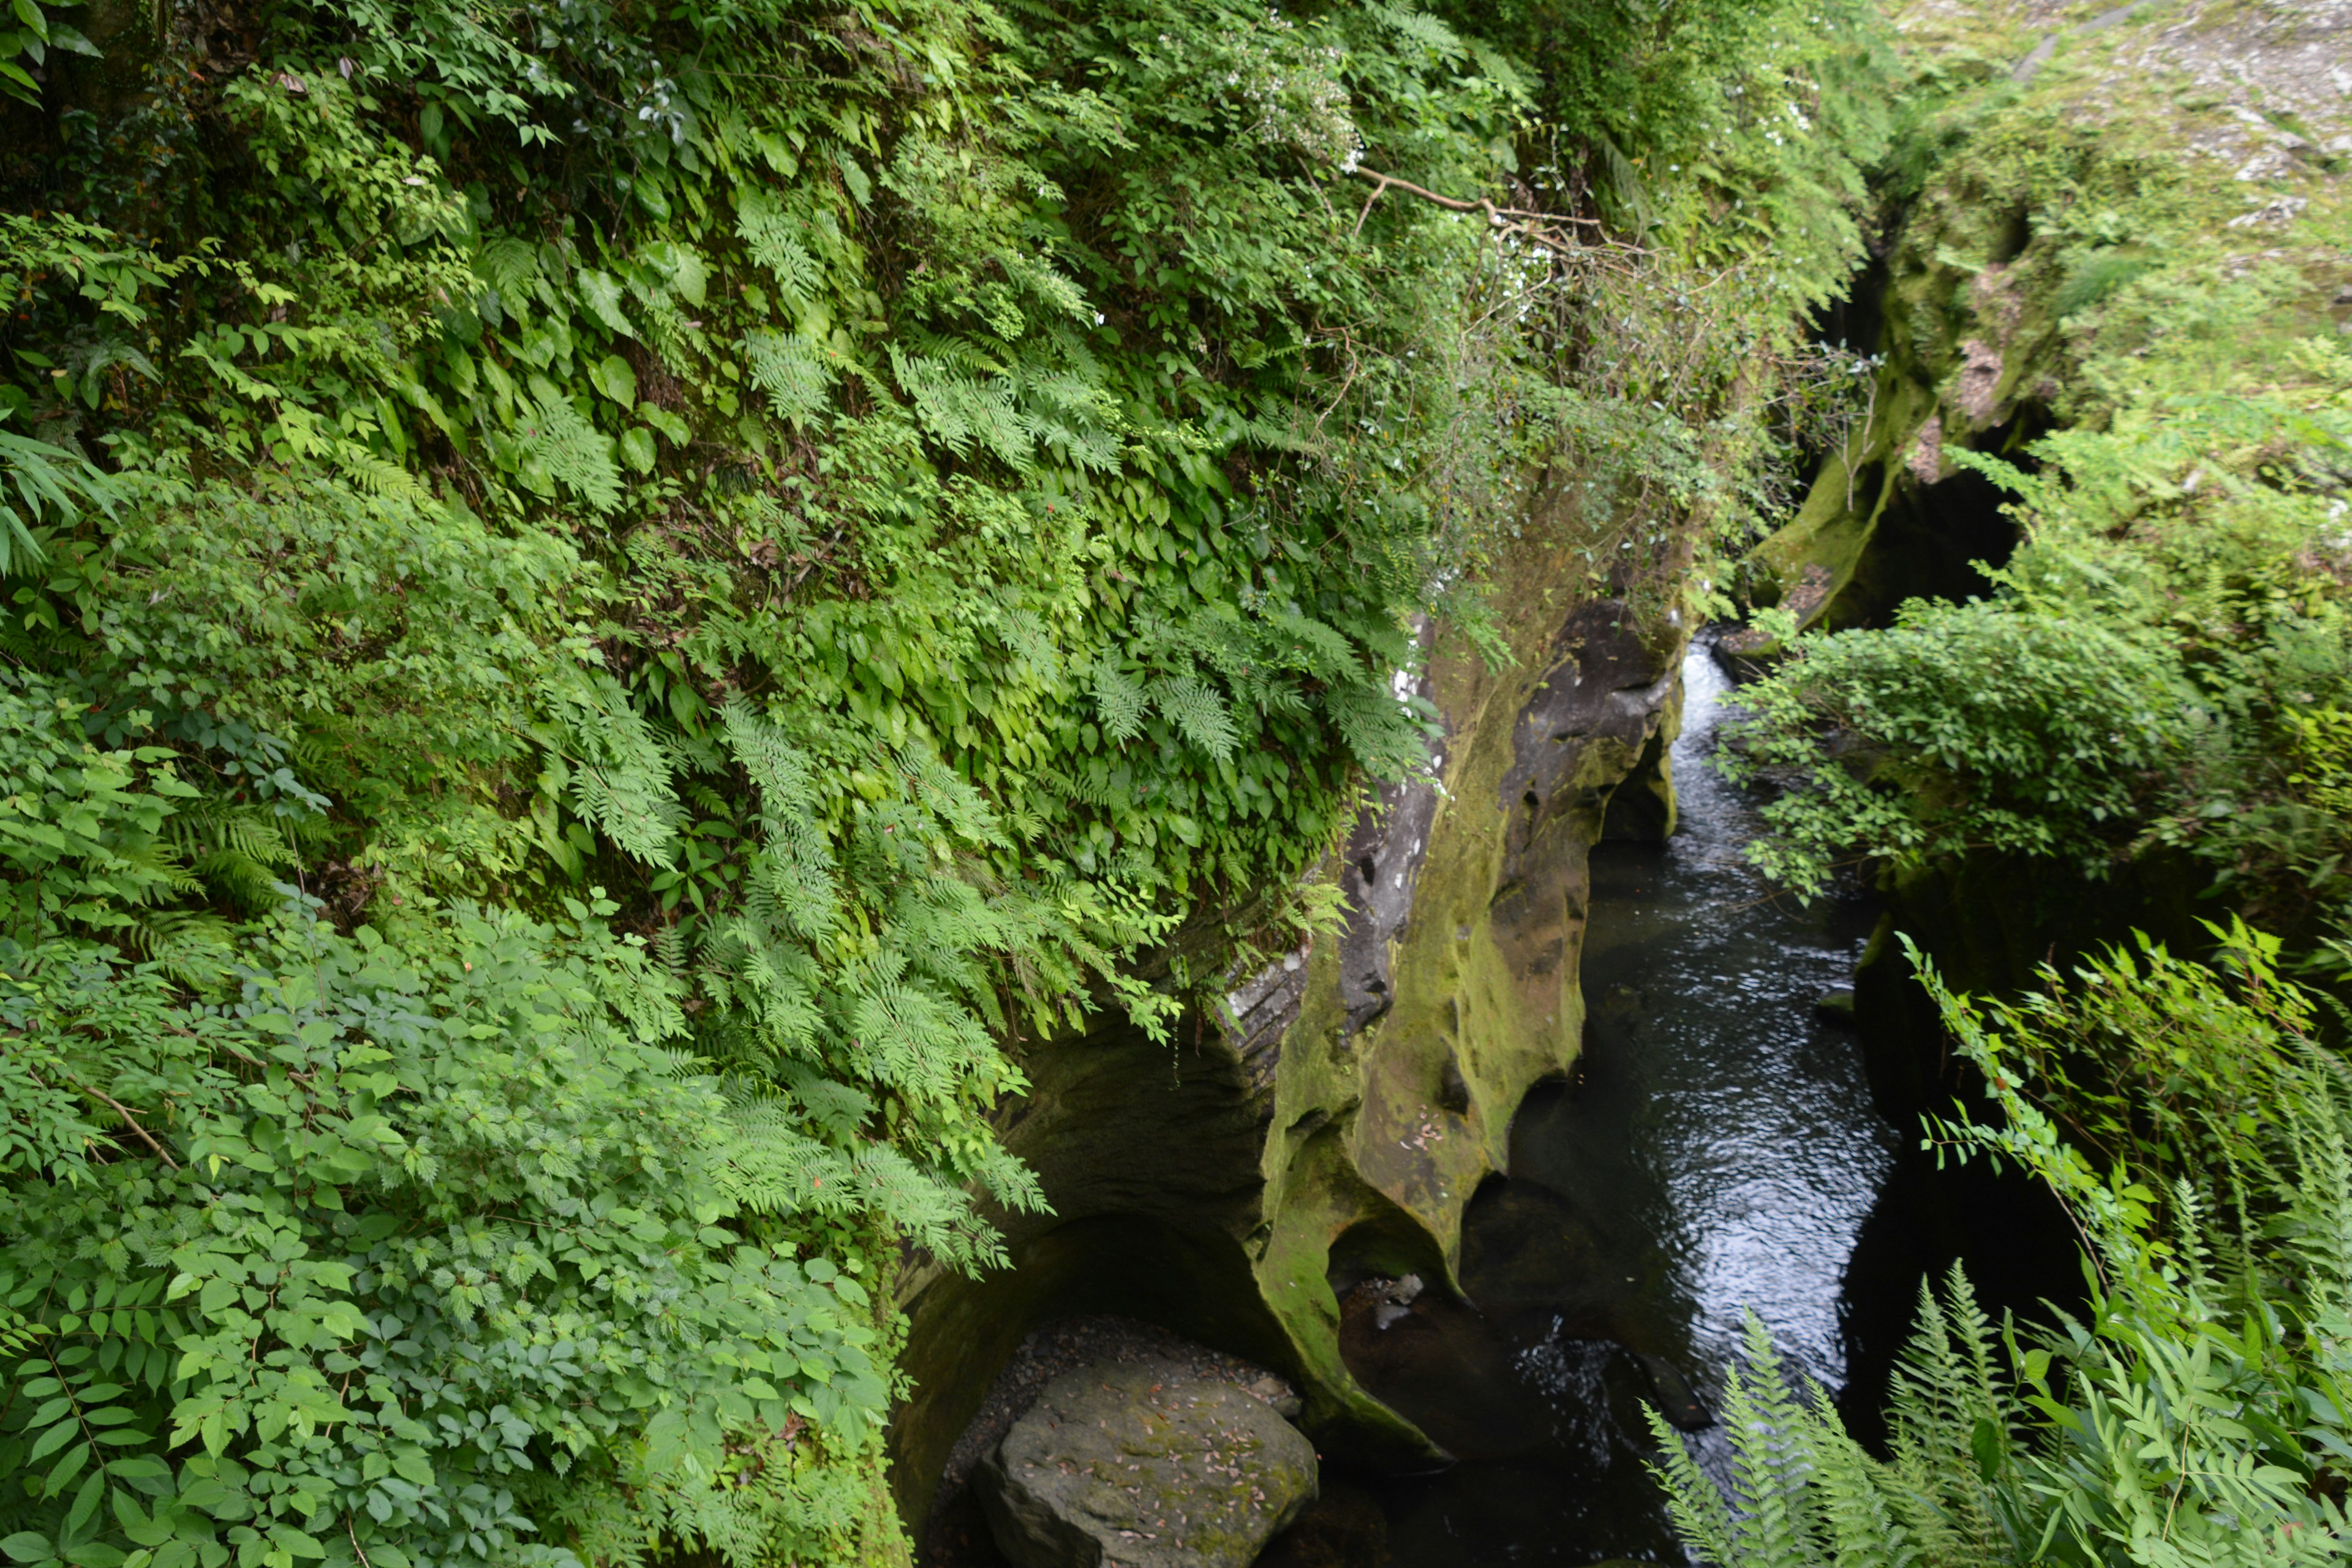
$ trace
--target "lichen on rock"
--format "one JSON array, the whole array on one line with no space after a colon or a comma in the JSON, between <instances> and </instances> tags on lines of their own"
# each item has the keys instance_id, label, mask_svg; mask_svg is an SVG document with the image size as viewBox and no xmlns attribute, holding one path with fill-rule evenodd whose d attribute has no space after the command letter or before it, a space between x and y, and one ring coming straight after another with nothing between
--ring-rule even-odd
<instances>
[{"instance_id":1,"label":"lichen on rock","mask_svg":"<svg viewBox=\"0 0 2352 1568\"><path fill-rule=\"evenodd\" d=\"M1318 1471L1315 1447L1267 1404L1226 1382L1202 1377L1180 1362L1101 1363L1066 1374L1050 1384L980 1468L981 1499L999 1546L1019 1568L1243 1568L1317 1496Z\"/></svg>"}]
</instances>

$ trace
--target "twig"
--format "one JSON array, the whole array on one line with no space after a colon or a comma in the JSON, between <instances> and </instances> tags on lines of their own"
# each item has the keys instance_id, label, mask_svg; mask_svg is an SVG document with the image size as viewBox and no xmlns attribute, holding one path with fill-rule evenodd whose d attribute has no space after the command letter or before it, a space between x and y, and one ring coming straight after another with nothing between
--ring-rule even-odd
<instances>
[{"instance_id":1,"label":"twig","mask_svg":"<svg viewBox=\"0 0 2352 1568\"><path fill-rule=\"evenodd\" d=\"M1449 197L1390 174L1358 165L1349 173L1374 184L1350 234L1352 238L1358 237L1375 203L1385 191L1394 188L1451 211L1486 213L1490 228L1517 233L1556 248L1566 248L1561 237L1546 236L1545 229L1560 225L1588 227L1598 230L1604 227L1601 220L1501 206L1484 197L1467 200Z\"/></svg>"},{"instance_id":2,"label":"twig","mask_svg":"<svg viewBox=\"0 0 2352 1568\"><path fill-rule=\"evenodd\" d=\"M67 1080L81 1090L102 1101L113 1110L131 1131L175 1173L181 1169L158 1141L142 1127L129 1110L110 1096L67 1075Z\"/></svg>"}]
</instances>

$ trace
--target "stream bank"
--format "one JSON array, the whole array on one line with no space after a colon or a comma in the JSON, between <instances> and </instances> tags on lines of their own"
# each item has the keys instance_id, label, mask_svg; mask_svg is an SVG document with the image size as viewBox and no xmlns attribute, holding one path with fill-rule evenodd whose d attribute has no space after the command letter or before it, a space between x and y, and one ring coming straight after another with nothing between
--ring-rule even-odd
<instances>
[{"instance_id":1,"label":"stream bank","mask_svg":"<svg viewBox=\"0 0 2352 1568\"><path fill-rule=\"evenodd\" d=\"M1679 830L1664 842L1607 842L1594 851L1583 983L1589 1009L1583 1052L1572 1075L1530 1095L1513 1128L1508 1173L1487 1181L1464 1219L1463 1303L1440 1302L1349 1343L1366 1384L1454 1447L1465 1461L1439 1474L1376 1484L1395 1564L1678 1558L1669 1520L1644 1466L1654 1450L1642 1406L1658 1405L1715 1460L1725 1451L1711 1417L1750 1310L1771 1330L1793 1370L1833 1391L1845 1384L1845 1268L1902 1140L1874 1108L1857 1034L1818 1004L1849 980L1876 911L1853 893L1805 909L1771 891L1741 854L1754 829L1754 805L1707 765L1728 682L1706 647L1683 661L1683 729L1670 753Z\"/></svg>"},{"instance_id":2,"label":"stream bank","mask_svg":"<svg viewBox=\"0 0 2352 1568\"><path fill-rule=\"evenodd\" d=\"M1309 1396L1303 1422L1323 1452L1322 1499L1260 1560L1271 1568L1681 1559L1661 1495L1649 1477L1645 1404L1660 1407L1717 1467L1728 1452L1712 1417L1751 1310L1771 1331L1793 1371L1836 1394L1868 1433L1923 1278L1964 1257L1990 1305L2026 1311L2066 1289L2073 1247L2061 1220L2029 1192L1981 1171L1941 1174L1916 1150L1917 1116L1939 1079L1905 1033L1868 1041L1849 1010L1821 1005L1849 984L1881 919L1877 901L1852 889L1808 909L1772 892L1743 858L1758 805L1707 765L1729 681L1706 647L1680 660L1676 736L1660 741L1630 773L1664 809L1647 817L1603 809L1586 861L1579 1047L1556 1071L1537 1075L1509 1121L1505 1157L1474 1184L1451 1250L1394 1221L1339 1228L1325 1260L1337 1352L1353 1391L1427 1446L1381 1448L1316 1408L1313 1363L1250 1282L1248 1239L1223 1249L1202 1220L1231 1237L1264 1210L1265 1186L1217 1191L1214 1175L1275 1122L1252 1120L1272 1091L1244 1092L1253 1055L1213 1035L1147 1065L1142 1045L1097 1038L1054 1084L1061 1177L1088 1170L1095 1197L1120 1213L1070 1215L1022 1246L1014 1270L934 1303L929 1348L951 1344L976 1368L995 1333L1083 1335L1076 1312L1120 1311L1297 1378ZM936 1568L1001 1563L952 1467L927 1555ZM1441 1139L1468 1087L1439 1080L1399 1150ZM1184 1158L1138 1159L1137 1100L1152 1110L1157 1149L1181 1146ZM1303 1014L1316 955L1285 969ZM1093 1156L1071 1152L1082 1128Z\"/></svg>"}]
</instances>

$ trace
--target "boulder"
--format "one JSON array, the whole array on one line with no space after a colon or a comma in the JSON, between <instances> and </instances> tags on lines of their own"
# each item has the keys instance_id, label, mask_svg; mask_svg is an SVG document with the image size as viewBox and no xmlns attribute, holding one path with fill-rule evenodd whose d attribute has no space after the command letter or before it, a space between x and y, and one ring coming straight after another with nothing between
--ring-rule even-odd
<instances>
[{"instance_id":1,"label":"boulder","mask_svg":"<svg viewBox=\"0 0 2352 1568\"><path fill-rule=\"evenodd\" d=\"M982 1465L975 1479L992 1532L1007 1558L1021 1568L1243 1568L1318 1495L1315 1447L1269 1405L1229 1383L1202 1377L1177 1362L1097 1363L1054 1380Z\"/></svg>"}]
</instances>

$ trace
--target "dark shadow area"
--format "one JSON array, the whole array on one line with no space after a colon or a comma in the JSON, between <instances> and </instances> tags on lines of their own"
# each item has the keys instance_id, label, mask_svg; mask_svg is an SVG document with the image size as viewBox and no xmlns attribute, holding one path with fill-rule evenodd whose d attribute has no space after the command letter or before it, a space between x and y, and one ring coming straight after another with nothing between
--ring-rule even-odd
<instances>
[{"instance_id":1,"label":"dark shadow area","mask_svg":"<svg viewBox=\"0 0 2352 1568\"><path fill-rule=\"evenodd\" d=\"M960 1533L953 1488L940 1489L950 1456L996 1378L1031 1331L1055 1321L1096 1313L1131 1318L1295 1378L1288 1344L1258 1292L1244 1242L1260 1222L1260 1155L1272 1099L1244 1061L1181 1019L1168 1041L1153 1042L1122 1018L1085 1036L1030 1043L1019 1057L1031 1089L999 1113L1004 1143L1036 1173L1048 1212L991 1215L1007 1241L1008 1263L976 1279L935 1272L908 1295L908 1340L898 1363L913 1384L889 1430L894 1489L928 1565L991 1563L991 1556L955 1557L932 1548Z\"/></svg>"},{"instance_id":2,"label":"dark shadow area","mask_svg":"<svg viewBox=\"0 0 2352 1568\"><path fill-rule=\"evenodd\" d=\"M2042 1184L2013 1170L1997 1175L1981 1158L1962 1166L1919 1149L1924 1115L1990 1117L1971 1067L1951 1054L1937 1011L1893 937L1899 929L1932 955L1947 985L1972 994L2015 995L2034 986L2042 964L2063 970L2087 952L2146 933L2180 953L2202 953L2211 942L2197 922L2200 868L2182 857L2145 855L2106 880L2093 882L2043 861L1981 854L1890 879L1883 891L1887 915L1855 977L1855 1016L1863 1033L1873 1096L1882 1116L1905 1133L1903 1150L1854 1250L1843 1304L1852 1377L1839 1405L1852 1432L1876 1447L1886 1439L1884 1408L1890 1374L1916 1321L1919 1282L1941 1278L1958 1261L1990 1314L2013 1313L2021 1324L2047 1324L2055 1310L2079 1312L2086 1298L2077 1238L2063 1208Z\"/></svg>"},{"instance_id":3,"label":"dark shadow area","mask_svg":"<svg viewBox=\"0 0 2352 1568\"><path fill-rule=\"evenodd\" d=\"M1806 336L1811 343L1870 353L1882 340L1884 330L1884 300L1888 282L1888 269L1883 255L1874 255L1854 274L1848 290L1814 310L1808 321Z\"/></svg>"},{"instance_id":4,"label":"dark shadow area","mask_svg":"<svg viewBox=\"0 0 2352 1568\"><path fill-rule=\"evenodd\" d=\"M1836 1403L1848 1432L1884 1457L1888 1432L1886 1409L1893 1371L1916 1326L1922 1283L1941 1284L1954 1262L1962 1267L1981 1307L1997 1321L2011 1314L2021 1325L2049 1324L2053 1310L2079 1311L2084 1294L2075 1236L2062 1207L2045 1187L2013 1169L1998 1174L1981 1159L1937 1169L1934 1155L1913 1147L1902 1152L1860 1234L1846 1273L1841 1304L1848 1380Z\"/></svg>"},{"instance_id":5,"label":"dark shadow area","mask_svg":"<svg viewBox=\"0 0 2352 1568\"><path fill-rule=\"evenodd\" d=\"M1901 604L1912 597L1959 602L1990 595L1994 585L1983 568L2005 564L2019 540L2016 524L2000 510L2011 498L1990 479L1969 469L1957 469L1931 484L1904 468L1893 473L1872 534L1850 582L1838 596L1828 617L1832 629L1889 625ZM2051 427L2044 410L2030 405L1971 445L2000 455L2030 471L2034 466L2023 451ZM1884 468L1874 463L1856 477L1855 494L1868 495L1883 482Z\"/></svg>"},{"instance_id":6,"label":"dark shadow area","mask_svg":"<svg viewBox=\"0 0 2352 1568\"><path fill-rule=\"evenodd\" d=\"M1012 1266L972 1286L956 1314L963 1329L951 1344L933 1351L958 1363L958 1384L983 1392L1028 1332L1055 1320L1091 1315L1128 1317L1293 1375L1286 1341L1252 1286L1245 1254L1229 1236L1181 1229L1152 1215L1101 1215L1066 1225L1013 1247ZM960 1478L938 1493L919 1536L919 1561L928 1568L999 1568L1003 1563L973 1494Z\"/></svg>"}]
</instances>

